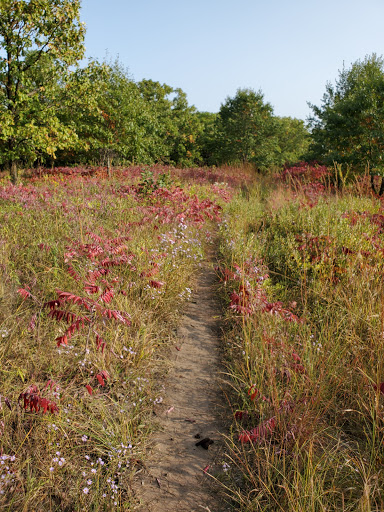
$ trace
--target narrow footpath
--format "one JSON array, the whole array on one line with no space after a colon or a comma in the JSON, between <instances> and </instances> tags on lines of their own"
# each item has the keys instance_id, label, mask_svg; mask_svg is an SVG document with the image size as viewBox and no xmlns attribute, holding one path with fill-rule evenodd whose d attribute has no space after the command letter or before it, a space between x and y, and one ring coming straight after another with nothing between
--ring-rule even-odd
<instances>
[{"instance_id":1,"label":"narrow footpath","mask_svg":"<svg viewBox=\"0 0 384 512\"><path fill-rule=\"evenodd\" d=\"M231 509L219 499L213 480L207 473L215 474L222 467L224 462L222 453L223 443L221 435L225 430L225 403L220 384L221 375L219 337L219 322L220 308L217 300L215 275L211 263L205 263L199 274L191 301L188 305L180 324L174 364L167 377L165 385L165 397L160 409L156 411L161 431L154 436L153 447L145 465L145 470L140 474L136 492L141 504L138 510L153 512L224 512ZM201 441L209 449L195 445Z\"/></svg>"}]
</instances>

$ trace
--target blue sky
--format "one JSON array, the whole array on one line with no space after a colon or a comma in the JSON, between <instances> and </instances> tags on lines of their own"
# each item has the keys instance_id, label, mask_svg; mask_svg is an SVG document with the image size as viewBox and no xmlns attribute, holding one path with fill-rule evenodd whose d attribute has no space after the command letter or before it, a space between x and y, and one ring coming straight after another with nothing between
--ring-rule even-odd
<instances>
[{"instance_id":1,"label":"blue sky","mask_svg":"<svg viewBox=\"0 0 384 512\"><path fill-rule=\"evenodd\" d=\"M227 96L234 96L238 88L261 89L267 101L273 105L275 114L305 119L310 113L307 102L320 105L327 81L334 82L343 66L349 67L351 63L372 53L384 56L384 0L190 0L82 0L82 19L87 25L86 42L87 56L102 60L108 55L113 58L118 57L136 81L146 78L180 88L186 92L189 102L201 111L217 112Z\"/></svg>"}]
</instances>

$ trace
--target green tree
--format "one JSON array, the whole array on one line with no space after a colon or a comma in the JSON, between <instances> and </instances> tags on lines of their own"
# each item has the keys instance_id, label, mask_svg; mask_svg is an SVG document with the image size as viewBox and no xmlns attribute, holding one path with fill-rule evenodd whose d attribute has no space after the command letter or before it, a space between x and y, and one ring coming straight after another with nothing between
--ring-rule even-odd
<instances>
[{"instance_id":1,"label":"green tree","mask_svg":"<svg viewBox=\"0 0 384 512\"><path fill-rule=\"evenodd\" d=\"M150 115L148 106L141 96L138 86L130 77L128 72L117 60L111 63L91 61L87 67L77 70L71 82L73 91L69 97L76 96L75 91L82 86L85 90L84 97L89 100L80 108L76 99L68 102L63 121L67 126L71 124L79 139L78 150L72 154L72 161L85 162L98 162L107 165L110 171L113 161L121 163L126 162L138 161L142 163L151 163L152 159L148 158L149 144L146 140L145 126ZM65 159L69 157L68 152L61 156Z\"/></svg>"},{"instance_id":2,"label":"green tree","mask_svg":"<svg viewBox=\"0 0 384 512\"><path fill-rule=\"evenodd\" d=\"M69 92L69 98L64 104L62 119L64 125L72 127L79 137L79 143L76 151L63 151L60 156L63 161L92 162L96 161L105 165L110 169L112 162L151 164L156 162L188 165L199 159L199 154L195 140L200 124L194 116L196 110L188 105L185 93L180 89L174 89L170 86L149 80L144 80L138 83L134 82L125 68L116 60L112 62L90 62L88 66L78 70L72 76L71 81L65 84L65 90ZM84 91L85 101L79 106L75 92L77 89Z\"/></svg>"},{"instance_id":3,"label":"green tree","mask_svg":"<svg viewBox=\"0 0 384 512\"><path fill-rule=\"evenodd\" d=\"M276 156L276 164L281 165L296 163L304 159L309 147L310 141L310 133L303 120L289 117L276 117L275 121L277 142L278 146Z\"/></svg>"},{"instance_id":4,"label":"green tree","mask_svg":"<svg viewBox=\"0 0 384 512\"><path fill-rule=\"evenodd\" d=\"M261 91L256 92L251 89L239 89L233 98L228 97L220 109L217 120L218 139L217 144L217 158L219 162L239 162L243 163L252 162L258 168L264 170L274 164L277 148L276 129L272 106L264 101L264 97Z\"/></svg>"},{"instance_id":5,"label":"green tree","mask_svg":"<svg viewBox=\"0 0 384 512\"><path fill-rule=\"evenodd\" d=\"M310 105L313 111L313 115L310 120L313 142L310 149L313 156L331 164L335 162L348 164L357 170L362 170L368 165L373 174L383 175L384 169L384 60L374 54L361 61L357 61L348 69L343 68L334 86L328 82L321 106Z\"/></svg>"},{"instance_id":6,"label":"green tree","mask_svg":"<svg viewBox=\"0 0 384 512\"><path fill-rule=\"evenodd\" d=\"M159 162L170 163L170 150L169 138L174 135L174 129L171 117L172 99L173 88L166 84L160 84L159 82L145 79L141 81L137 84L141 96L150 111L150 115L143 116L141 124L145 131L146 139L150 148L149 158L154 162Z\"/></svg>"},{"instance_id":7,"label":"green tree","mask_svg":"<svg viewBox=\"0 0 384 512\"><path fill-rule=\"evenodd\" d=\"M54 158L57 150L70 146L76 141L76 133L61 122L57 114L57 107L62 97L60 83L64 81L70 69L84 54L83 42L85 29L79 18L80 0L0 0L0 157L2 162L10 166L12 180L17 180L17 166L20 161L33 162L39 155L44 154Z\"/></svg>"},{"instance_id":8,"label":"green tree","mask_svg":"<svg viewBox=\"0 0 384 512\"><path fill-rule=\"evenodd\" d=\"M149 80L144 80L137 83L141 94L146 103L151 115L147 117L146 136L152 150L152 157L155 162L171 163L184 166L194 164L200 160L200 154L196 140L201 126L196 115L196 109L188 105L187 96L179 87L175 89L165 84Z\"/></svg>"},{"instance_id":9,"label":"green tree","mask_svg":"<svg viewBox=\"0 0 384 512\"><path fill-rule=\"evenodd\" d=\"M178 88L173 91L174 95L172 102L170 116L170 125L172 130L168 136L168 142L170 149L170 158L171 162L184 167L195 165L201 161L201 156L197 140L200 133L203 128L199 118L196 115L196 110L194 106L189 106L185 92Z\"/></svg>"},{"instance_id":10,"label":"green tree","mask_svg":"<svg viewBox=\"0 0 384 512\"><path fill-rule=\"evenodd\" d=\"M195 117L197 118L198 126L196 134L196 143L200 157L200 163L207 166L216 164L217 162L216 156L217 152L218 137L217 130L217 120L218 114L209 112L196 112Z\"/></svg>"}]
</instances>

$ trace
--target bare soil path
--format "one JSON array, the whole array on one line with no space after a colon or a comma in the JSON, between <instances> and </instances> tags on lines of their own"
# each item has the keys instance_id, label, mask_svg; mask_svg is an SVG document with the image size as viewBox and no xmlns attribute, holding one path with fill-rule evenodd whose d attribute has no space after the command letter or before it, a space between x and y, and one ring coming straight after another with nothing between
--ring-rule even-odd
<instances>
[{"instance_id":1,"label":"bare soil path","mask_svg":"<svg viewBox=\"0 0 384 512\"><path fill-rule=\"evenodd\" d=\"M209 466L208 472L216 472L223 464L221 435L225 430L223 419L225 415L224 400L219 380L222 369L220 364L219 327L220 308L216 296L216 281L214 272L210 263L205 263L198 277L191 302L188 305L178 331L178 337L175 361L165 383L166 387L164 401L156 412L162 431L154 436L153 447L145 469L140 475L136 493L142 504L140 510L154 512L222 512L230 510L229 505L222 502L212 489L212 478L203 471ZM214 440L207 450L195 443L206 438Z\"/></svg>"}]
</instances>

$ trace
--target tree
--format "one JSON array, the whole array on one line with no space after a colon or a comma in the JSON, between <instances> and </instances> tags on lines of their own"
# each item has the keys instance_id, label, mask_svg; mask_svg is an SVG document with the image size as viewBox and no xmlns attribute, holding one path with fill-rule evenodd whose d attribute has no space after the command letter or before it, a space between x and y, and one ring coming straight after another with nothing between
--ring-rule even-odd
<instances>
[{"instance_id":1,"label":"tree","mask_svg":"<svg viewBox=\"0 0 384 512\"><path fill-rule=\"evenodd\" d=\"M79 162L97 161L106 164L110 172L113 161L125 162L130 161L139 161L143 163L148 163L145 134L142 124L148 113L148 108L140 94L137 84L131 79L128 72L116 59L113 63L91 61L87 67L77 70L73 76L71 90L69 94L71 98L77 98L76 90L84 90L84 97L89 100L79 109L76 99L66 103L65 115L62 119L65 124L72 125L79 138L78 150L72 154L72 160ZM68 153L63 153L62 158L69 158Z\"/></svg>"},{"instance_id":2,"label":"tree","mask_svg":"<svg viewBox=\"0 0 384 512\"><path fill-rule=\"evenodd\" d=\"M171 107L171 123L172 131L168 136L168 143L170 147L170 161L181 166L186 167L194 165L201 161L201 156L197 142L198 135L203 128L199 119L196 115L196 110L194 106L189 106L186 94L179 88L173 90L174 95Z\"/></svg>"},{"instance_id":3,"label":"tree","mask_svg":"<svg viewBox=\"0 0 384 512\"><path fill-rule=\"evenodd\" d=\"M321 107L310 105L314 114L310 120L313 142L310 149L314 157L322 159L327 163L343 163L347 164L356 170L361 170L368 166L373 174L384 175L384 60L374 54L361 61L357 61L348 69L343 68L335 85L327 84Z\"/></svg>"},{"instance_id":4,"label":"tree","mask_svg":"<svg viewBox=\"0 0 384 512\"><path fill-rule=\"evenodd\" d=\"M264 101L264 97L261 91L256 92L251 89L239 89L233 98L228 97L220 109L217 120L218 138L218 161L225 162L239 162L243 163L252 162L260 169L265 169L274 163L274 159L277 149L277 140L275 134L275 124L272 106Z\"/></svg>"},{"instance_id":5,"label":"tree","mask_svg":"<svg viewBox=\"0 0 384 512\"><path fill-rule=\"evenodd\" d=\"M200 128L200 124L195 114L195 108L188 105L187 96L179 87L175 89L165 84L149 80L142 80L138 85L142 98L145 100L151 116L147 118L146 133L152 149L152 157L155 162L170 163L184 166L193 164L201 158L196 141L197 134Z\"/></svg>"},{"instance_id":6,"label":"tree","mask_svg":"<svg viewBox=\"0 0 384 512\"><path fill-rule=\"evenodd\" d=\"M218 114L209 112L197 112L193 115L197 118L198 126L196 137L196 143L200 157L200 163L209 166L217 163L216 158L218 141L217 128L217 120Z\"/></svg>"},{"instance_id":7,"label":"tree","mask_svg":"<svg viewBox=\"0 0 384 512\"><path fill-rule=\"evenodd\" d=\"M200 125L194 115L194 108L188 106L185 93L180 89L174 89L170 86L149 80L144 80L138 83L134 82L125 68L116 60L112 62L103 62L91 61L87 67L77 70L65 85L69 98L65 102L59 117L65 126L70 126L77 133L79 142L75 151L62 151L59 158L63 161L82 162L98 161L107 164L109 171L113 162L151 164L156 162L186 165L194 162L200 155L195 142L196 132ZM79 109L76 91L82 91L85 99Z\"/></svg>"},{"instance_id":8,"label":"tree","mask_svg":"<svg viewBox=\"0 0 384 512\"><path fill-rule=\"evenodd\" d=\"M305 158L310 142L310 134L303 120L289 117L275 117L276 131L278 150L276 157L276 164L281 165L296 163Z\"/></svg>"},{"instance_id":9,"label":"tree","mask_svg":"<svg viewBox=\"0 0 384 512\"><path fill-rule=\"evenodd\" d=\"M60 103L62 89L60 85L70 73L70 69L84 54L83 43L85 28L79 19L80 0L0 0L0 157L3 163L10 165L12 181L17 180L17 166L20 161L32 162L40 155L47 155L54 159L57 150L70 146L76 141L76 133L61 122L57 114L57 107Z\"/></svg>"}]
</instances>

